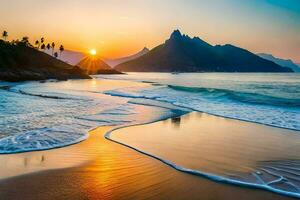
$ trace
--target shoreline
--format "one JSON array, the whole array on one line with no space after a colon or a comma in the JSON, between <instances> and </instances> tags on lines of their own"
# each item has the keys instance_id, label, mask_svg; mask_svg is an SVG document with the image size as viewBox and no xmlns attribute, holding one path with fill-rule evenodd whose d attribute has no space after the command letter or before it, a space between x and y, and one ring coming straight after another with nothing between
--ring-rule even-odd
<instances>
[{"instance_id":1,"label":"shoreline","mask_svg":"<svg viewBox=\"0 0 300 200\"><path fill-rule=\"evenodd\" d=\"M104 93L104 94L112 96L128 98L137 99L145 99L149 100L158 101L163 103L167 103L172 105L173 106L179 107L183 109L190 110L192 111L190 112L196 112L203 113L217 117L225 118L227 119L236 120L244 122L252 123L266 126L271 127L283 129L287 130L298 131L300 132L300 129L294 128L285 127L277 125L274 125L257 121L244 119L236 117L231 117L222 115L209 112L205 111L198 110L188 107L180 105L175 105L172 103L167 101L159 100L154 99L145 97L138 97L126 96L115 94L110 94ZM144 104L147 106L152 106L150 105ZM160 84L159 82L158 84Z\"/></svg>"},{"instance_id":2,"label":"shoreline","mask_svg":"<svg viewBox=\"0 0 300 200\"><path fill-rule=\"evenodd\" d=\"M0 198L9 199L17 199L21 197L24 199L63 199L67 198L78 199L147 199L175 199L197 199L201 198L208 199L230 199L234 198L245 199L291 199L288 197L278 195L270 192L225 184L218 183L199 177L183 173L173 169L159 161L112 142L104 138L107 133L113 129L113 127L100 127L90 132L90 137L86 140L80 143L62 148L50 150L17 154L4 155L12 159L19 159L26 157L33 157L37 154L41 154L50 161L41 168L32 168L32 171L25 174L3 179L0 182ZM24 166L22 173L25 173L28 167Z\"/></svg>"},{"instance_id":3,"label":"shoreline","mask_svg":"<svg viewBox=\"0 0 300 200\"><path fill-rule=\"evenodd\" d=\"M253 123L263 125L268 127L272 127L279 128L287 130L300 131L299 129L295 128L284 127L282 126L259 122L259 121L243 119L236 117L230 117L213 113L209 112L201 111L199 111L195 109L183 106L178 106L166 101L156 100L154 100L150 98L142 98L136 97L138 98L132 98L134 102L130 102L131 100L128 102L131 104L143 105L151 107L153 106L156 107L160 107L158 106L149 104L145 103L145 104L140 103L136 103L135 104L134 99L143 99L157 101L160 103L163 103L170 104L170 106L178 107L186 110L190 110L187 112L196 112L205 113L213 116L225 118L235 120L240 120L238 121ZM79 139L79 140L66 144L38 149L21 150L9 152L1 152L0 155L2 155L20 153L35 151L41 151L59 148L62 148L79 143L87 139L86 138L80 139ZM143 84L147 84L154 83L156 82L146 81L142 82L135 80L122 80L122 82L129 82L134 83L133 85L138 84L136 85ZM39 95L29 94L27 94L21 91L20 93L25 95L42 97L43 98L55 98L55 97ZM110 96L112 96L123 97L121 96L109 94L106 94L105 91L113 90L114 89L110 89L108 90L102 90L103 94ZM113 82L117 80L109 79L109 78L104 80L108 80L113 81ZM6 88L7 86L0 86L0 90L2 87ZM2 139L9 138L10 136L2 138ZM120 79L116 81L120 82ZM93 129L98 127L95 126ZM160 108L164 108L166 107L162 107ZM152 123L154 122L149 122Z\"/></svg>"},{"instance_id":4,"label":"shoreline","mask_svg":"<svg viewBox=\"0 0 300 200\"><path fill-rule=\"evenodd\" d=\"M213 181L217 183L224 184L232 185L233 186L244 187L266 191L274 193L285 196L296 198L300 198L300 194L281 190L271 187L267 184L261 184L242 181L231 179L225 176L223 176L213 173L206 172L204 171L191 169L186 167L179 164L179 165L175 163L171 160L161 157L140 148L127 143L122 141L123 140L118 140L112 136L113 132L120 131L121 134L123 129L124 136L127 128L127 132L130 132L130 128L138 127L146 125L153 124L165 121L168 119L163 119L165 120L161 120L154 122L150 122L142 124L135 125L130 125L122 127L117 127L109 131L103 136L108 140L115 143L123 146L144 155L154 159L164 164L177 171ZM281 129L280 127L272 126L264 124L258 123L242 120L237 120L237 119L214 115L207 113L201 113L203 114L217 118L222 118L226 120L234 121L238 121L238 123L250 123L250 126L261 126L266 129L271 128ZM194 113L198 113L197 111L193 111L182 115L178 117L190 116ZM298 132L298 130L288 129L290 128L282 128L286 131L291 131Z\"/></svg>"}]
</instances>

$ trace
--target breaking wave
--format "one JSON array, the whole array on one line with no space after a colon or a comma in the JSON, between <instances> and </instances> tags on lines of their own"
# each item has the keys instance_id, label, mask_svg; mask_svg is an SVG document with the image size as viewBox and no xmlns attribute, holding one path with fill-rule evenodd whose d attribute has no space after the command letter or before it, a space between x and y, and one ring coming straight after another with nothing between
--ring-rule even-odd
<instances>
[{"instance_id":1,"label":"breaking wave","mask_svg":"<svg viewBox=\"0 0 300 200\"><path fill-rule=\"evenodd\" d=\"M147 99L170 103L176 106L219 116L236 119L268 125L287 129L300 130L300 99L296 98L289 98L291 99L277 97L266 95L228 90L224 89L192 87L168 85L166 86L160 86L149 89L145 89L130 91L120 89L108 91L105 92L105 94L122 97L138 99Z\"/></svg>"},{"instance_id":2,"label":"breaking wave","mask_svg":"<svg viewBox=\"0 0 300 200\"><path fill-rule=\"evenodd\" d=\"M260 94L245 92L239 92L232 90L221 89L211 88L188 87L182 86L168 85L168 87L174 90L186 92L196 93L200 93L204 95L207 95L207 97L216 98L226 98L242 102L243 103L259 104L275 106L299 107L300 107L300 98L290 99L271 96Z\"/></svg>"}]
</instances>

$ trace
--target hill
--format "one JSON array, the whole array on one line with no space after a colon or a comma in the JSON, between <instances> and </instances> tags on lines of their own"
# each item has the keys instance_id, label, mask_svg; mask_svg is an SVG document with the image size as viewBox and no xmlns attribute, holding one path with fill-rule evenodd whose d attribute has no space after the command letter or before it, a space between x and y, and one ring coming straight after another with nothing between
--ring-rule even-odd
<instances>
[{"instance_id":1,"label":"hill","mask_svg":"<svg viewBox=\"0 0 300 200\"><path fill-rule=\"evenodd\" d=\"M197 37L191 38L186 35L182 35L178 29L171 34L171 36L165 43L158 46L153 49L146 54L138 58L121 64L114 68L120 71L151 72L293 72L289 68L285 68L270 61L264 59L244 49L230 45L219 45L213 46Z\"/></svg>"},{"instance_id":2,"label":"hill","mask_svg":"<svg viewBox=\"0 0 300 200\"><path fill-rule=\"evenodd\" d=\"M88 74L92 75L99 74L122 74L122 73L112 68L99 58L87 56L85 58L80 61L77 65L82 69Z\"/></svg>"},{"instance_id":3,"label":"hill","mask_svg":"<svg viewBox=\"0 0 300 200\"><path fill-rule=\"evenodd\" d=\"M283 67L287 67L291 69L295 72L300 72L300 65L297 64L292 61L293 60L287 59L283 59L275 57L274 56L270 54L260 53L261 54L256 54L259 56L267 60L269 60Z\"/></svg>"},{"instance_id":4,"label":"hill","mask_svg":"<svg viewBox=\"0 0 300 200\"><path fill-rule=\"evenodd\" d=\"M122 63L130 61L138 58L144 55L150 51L148 48L144 47L142 50L133 55L120 58L114 59L105 59L104 61L110 66L114 68L116 66Z\"/></svg>"},{"instance_id":5,"label":"hill","mask_svg":"<svg viewBox=\"0 0 300 200\"><path fill-rule=\"evenodd\" d=\"M75 65L83 59L86 55L84 53L76 51L68 50L64 50L62 54L61 53L59 57L58 58L58 59L71 65ZM45 51L47 54L52 55L52 51L51 49L49 50L46 49ZM57 52L59 51L57 50L56 50Z\"/></svg>"},{"instance_id":6,"label":"hill","mask_svg":"<svg viewBox=\"0 0 300 200\"><path fill-rule=\"evenodd\" d=\"M53 57L30 46L30 44L26 42L17 42L11 43L0 40L0 80L9 81L18 81L35 80L56 79L63 80L68 79L72 79L91 78L83 72L79 67L75 67L61 61Z\"/></svg>"}]
</instances>

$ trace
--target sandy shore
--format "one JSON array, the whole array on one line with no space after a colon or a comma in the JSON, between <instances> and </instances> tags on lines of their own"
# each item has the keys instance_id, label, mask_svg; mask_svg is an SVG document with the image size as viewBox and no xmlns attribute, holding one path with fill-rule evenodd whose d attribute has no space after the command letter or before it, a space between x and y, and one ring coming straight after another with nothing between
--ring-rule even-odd
<instances>
[{"instance_id":1,"label":"sandy shore","mask_svg":"<svg viewBox=\"0 0 300 200\"><path fill-rule=\"evenodd\" d=\"M294 160L294 166L288 166L294 168L299 168L300 136L300 132L291 130L272 127L254 123L220 117L198 112L191 112L191 113L175 118L161 121L149 124L133 126L119 129L112 132L110 138L114 140L159 158L170 161L186 168L208 173L220 175L224 175L228 174L241 176L252 172L261 171L263 175L263 168L275 167L273 161L277 162L276 168L280 167L280 163L290 160ZM265 178L265 183L270 182L270 177L262 177L260 178ZM273 171L278 175L279 171ZM298 174L298 171L292 172ZM293 178L298 179L298 177Z\"/></svg>"},{"instance_id":2,"label":"sandy shore","mask_svg":"<svg viewBox=\"0 0 300 200\"><path fill-rule=\"evenodd\" d=\"M167 166L156 160L143 155L132 150L107 140L102 136L112 127L101 127L91 132L91 135L89 139L81 143L63 148L46 151L32 152L20 154L4 155L0 156L1 165L0 199L8 200L13 199L32 200L36 199L40 200L49 199L158 199L252 199L288 199L290 198L260 190L251 189L216 183L202 178L179 172Z\"/></svg>"}]
</instances>

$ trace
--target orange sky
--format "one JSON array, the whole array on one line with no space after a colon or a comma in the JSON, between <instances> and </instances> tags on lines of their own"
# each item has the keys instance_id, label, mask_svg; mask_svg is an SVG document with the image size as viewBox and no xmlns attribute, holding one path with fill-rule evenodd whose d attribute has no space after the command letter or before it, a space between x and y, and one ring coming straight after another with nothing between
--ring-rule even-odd
<instances>
[{"instance_id":1,"label":"orange sky","mask_svg":"<svg viewBox=\"0 0 300 200\"><path fill-rule=\"evenodd\" d=\"M0 30L7 30L10 35L9 39L19 38L23 36L29 36L32 41L44 36L48 42L62 43L68 49L86 52L95 47L101 56L113 58L123 56L137 52L145 46L152 48L164 42L173 30L178 28L184 33L194 36L198 36L212 44L221 44L230 43L250 50L256 53L271 53L277 57L290 58L300 63L300 3L296 0L287 0L283 3L276 0L218 0L212 1L190 0L92 0L1 0L0 15Z\"/></svg>"}]
</instances>

